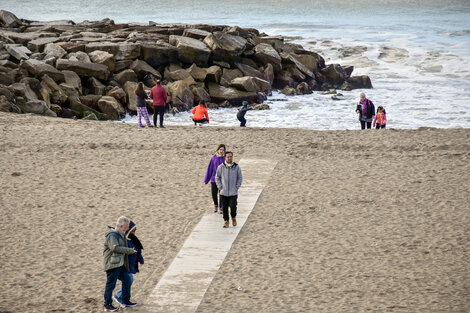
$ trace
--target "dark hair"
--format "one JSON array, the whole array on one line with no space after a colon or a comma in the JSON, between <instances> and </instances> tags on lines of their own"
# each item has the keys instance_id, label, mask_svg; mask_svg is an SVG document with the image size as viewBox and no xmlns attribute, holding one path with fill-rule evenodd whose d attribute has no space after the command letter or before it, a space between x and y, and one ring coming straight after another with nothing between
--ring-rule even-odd
<instances>
[{"instance_id":1,"label":"dark hair","mask_svg":"<svg viewBox=\"0 0 470 313\"><path fill-rule=\"evenodd\" d=\"M225 144L219 144L218 149L217 147L217 151L221 148L223 147L225 151L226 149L226 148Z\"/></svg>"},{"instance_id":2,"label":"dark hair","mask_svg":"<svg viewBox=\"0 0 470 313\"><path fill-rule=\"evenodd\" d=\"M139 82L135 90L135 94L138 95L142 95L144 92L143 83L141 82Z\"/></svg>"},{"instance_id":3,"label":"dark hair","mask_svg":"<svg viewBox=\"0 0 470 313\"><path fill-rule=\"evenodd\" d=\"M380 108L382 110L385 115L386 113L386 112L383 106L378 106L377 108L377 112L379 112Z\"/></svg>"},{"instance_id":4,"label":"dark hair","mask_svg":"<svg viewBox=\"0 0 470 313\"><path fill-rule=\"evenodd\" d=\"M204 100L200 100L199 103L199 105L204 105L202 106L206 107L205 102Z\"/></svg>"},{"instance_id":5,"label":"dark hair","mask_svg":"<svg viewBox=\"0 0 470 313\"><path fill-rule=\"evenodd\" d=\"M225 155L230 154L233 156L233 152L229 151L227 151L226 150Z\"/></svg>"}]
</instances>

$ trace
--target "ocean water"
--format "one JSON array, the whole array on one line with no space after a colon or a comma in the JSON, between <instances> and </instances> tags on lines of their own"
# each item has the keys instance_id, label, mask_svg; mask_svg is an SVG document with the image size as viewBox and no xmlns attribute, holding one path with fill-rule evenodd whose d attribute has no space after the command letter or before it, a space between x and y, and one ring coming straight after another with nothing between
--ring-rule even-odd
<instances>
[{"instance_id":1,"label":"ocean water","mask_svg":"<svg viewBox=\"0 0 470 313\"><path fill-rule=\"evenodd\" d=\"M234 25L245 27L254 27L270 35L284 35L289 40L321 54L327 62L355 66L353 75L370 75L374 88L369 90L338 91L343 95L338 101L319 92L309 95L287 97L276 92L268 100L271 109L266 111L251 111L247 113L248 126L281 127L327 130L332 129L357 129L359 125L354 109L360 92L364 91L373 102L386 108L389 127L404 129L423 127L454 128L470 128L470 1L466 0L312 0L248 1L206 0L192 1L174 0L170 2L113 0L89 1L80 0L36 1L2 0L0 8L11 11L21 18L44 21L49 20L69 19L79 22L85 20L99 20L106 17L114 19L116 23L127 22L147 23L153 21L160 23L200 23ZM236 109L209 109L211 125L226 126L237 126ZM167 124L178 125L191 125L191 113L184 112L166 117ZM127 116L123 121L135 123L136 117Z\"/></svg>"}]
</instances>

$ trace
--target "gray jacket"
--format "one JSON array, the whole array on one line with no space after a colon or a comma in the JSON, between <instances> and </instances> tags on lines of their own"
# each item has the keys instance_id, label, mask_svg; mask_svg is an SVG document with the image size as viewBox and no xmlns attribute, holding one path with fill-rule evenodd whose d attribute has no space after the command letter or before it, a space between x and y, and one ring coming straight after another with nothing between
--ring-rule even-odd
<instances>
[{"instance_id":1,"label":"gray jacket","mask_svg":"<svg viewBox=\"0 0 470 313\"><path fill-rule=\"evenodd\" d=\"M105 233L106 239L104 246L103 254L104 258L104 270L106 271L123 266L129 271L128 263L128 259L127 254L134 254L134 249L127 247L127 240L116 230L111 228Z\"/></svg>"},{"instance_id":2,"label":"gray jacket","mask_svg":"<svg viewBox=\"0 0 470 313\"><path fill-rule=\"evenodd\" d=\"M218 166L216 173L215 178L216 183L221 195L226 196L233 196L238 195L238 190L242 183L242 172L240 166L235 162L232 167L228 167L225 162Z\"/></svg>"}]
</instances>

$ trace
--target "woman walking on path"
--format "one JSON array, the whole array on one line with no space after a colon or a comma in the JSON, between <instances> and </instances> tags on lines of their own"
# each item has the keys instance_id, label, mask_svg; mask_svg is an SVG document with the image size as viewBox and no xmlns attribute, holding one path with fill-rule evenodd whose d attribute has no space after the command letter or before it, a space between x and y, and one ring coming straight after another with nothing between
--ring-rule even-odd
<instances>
[{"instance_id":1,"label":"woman walking on path","mask_svg":"<svg viewBox=\"0 0 470 313\"><path fill-rule=\"evenodd\" d=\"M215 181L215 176L217 168L221 164L225 161L225 152L226 148L224 144L220 144L217 149L216 153L212 157L209 163L204 180L205 185L210 181L211 183L211 192L214 205L214 213L217 213L218 209L220 214L223 214L222 208L218 200L219 192L217 185Z\"/></svg>"},{"instance_id":2,"label":"woman walking on path","mask_svg":"<svg viewBox=\"0 0 470 313\"><path fill-rule=\"evenodd\" d=\"M360 93L360 99L359 103L356 108L356 113L360 114L359 115L359 120L361 124L361 130L365 129L366 123L369 130L371 127L372 121L375 116L375 108L373 102L366 98L366 97L364 93Z\"/></svg>"},{"instance_id":3,"label":"woman walking on path","mask_svg":"<svg viewBox=\"0 0 470 313\"><path fill-rule=\"evenodd\" d=\"M240 127L246 127L246 122L245 115L248 110L252 110L252 108L248 108L248 103L247 101L243 101L242 103L242 107L238 109L237 116L237 118L240 122Z\"/></svg>"},{"instance_id":4,"label":"woman walking on path","mask_svg":"<svg viewBox=\"0 0 470 313\"><path fill-rule=\"evenodd\" d=\"M205 124L209 123L209 118L207 109L204 101L200 101L198 106L194 107L192 110L193 117L193 121L195 124L196 126L199 122L199 124Z\"/></svg>"},{"instance_id":5,"label":"woman walking on path","mask_svg":"<svg viewBox=\"0 0 470 313\"><path fill-rule=\"evenodd\" d=\"M153 127L151 124L149 117L148 111L146 105L146 99L148 99L148 96L145 91L143 87L143 83L139 82L137 87L135 91L135 93L137 97L137 103L138 123L139 127L143 127L141 119L143 113L147 126L149 127Z\"/></svg>"}]
</instances>

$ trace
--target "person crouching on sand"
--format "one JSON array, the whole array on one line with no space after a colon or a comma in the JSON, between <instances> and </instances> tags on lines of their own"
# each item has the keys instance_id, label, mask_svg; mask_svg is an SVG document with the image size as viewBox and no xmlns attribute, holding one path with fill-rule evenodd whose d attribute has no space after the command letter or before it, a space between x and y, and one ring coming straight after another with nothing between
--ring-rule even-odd
<instances>
[{"instance_id":1,"label":"person crouching on sand","mask_svg":"<svg viewBox=\"0 0 470 313\"><path fill-rule=\"evenodd\" d=\"M211 181L211 192L214 205L214 213L217 213L218 209L220 214L224 213L223 212L220 202L218 200L219 194L219 190L215 181L215 177L218 166L225 161L225 153L226 147L224 144L220 144L217 149L216 153L212 157L210 161L205 175L204 182L206 184Z\"/></svg>"},{"instance_id":2,"label":"person crouching on sand","mask_svg":"<svg viewBox=\"0 0 470 313\"><path fill-rule=\"evenodd\" d=\"M384 106L378 106L377 111L377 112L373 121L373 127L376 127L376 129L385 128L386 128L386 121L387 121L386 117L386 113L384 108L382 107Z\"/></svg>"},{"instance_id":3,"label":"person crouching on sand","mask_svg":"<svg viewBox=\"0 0 470 313\"><path fill-rule=\"evenodd\" d=\"M106 232L106 240L105 240L103 253L104 259L104 268L107 278L104 295L104 311L117 311L118 309L112 305L112 293L116 285L118 278L122 283L122 301L121 306L128 307L136 306L137 304L130 301L130 291L131 279L129 273L128 258L127 256L138 252L136 251L138 250L127 247L127 241L125 238L125 232L129 229L130 219L124 216L118 218L115 229L111 228Z\"/></svg>"},{"instance_id":4,"label":"person crouching on sand","mask_svg":"<svg viewBox=\"0 0 470 313\"><path fill-rule=\"evenodd\" d=\"M148 99L148 96L143 87L143 83L139 82L135 91L135 93L137 97L137 103L138 123L139 127L144 127L141 120L142 116L143 114L148 127L153 127L151 124L146 104L146 99Z\"/></svg>"},{"instance_id":5,"label":"person crouching on sand","mask_svg":"<svg viewBox=\"0 0 470 313\"><path fill-rule=\"evenodd\" d=\"M200 124L200 125L209 123L209 118L207 109L203 100L201 100L198 106L194 107L192 110L193 117L193 121L195 125Z\"/></svg>"},{"instance_id":6,"label":"person crouching on sand","mask_svg":"<svg viewBox=\"0 0 470 313\"><path fill-rule=\"evenodd\" d=\"M143 246L140 241L135 234L136 230L136 226L134 222L130 220L129 228L126 232L127 236L126 235L127 243L128 247L138 251L136 253L128 256L129 272L131 289L134 279L134 274L139 273L139 264L144 265L144 259L142 255ZM116 294L113 299L119 303L123 308L126 307L125 303L123 299L122 287Z\"/></svg>"}]
</instances>

